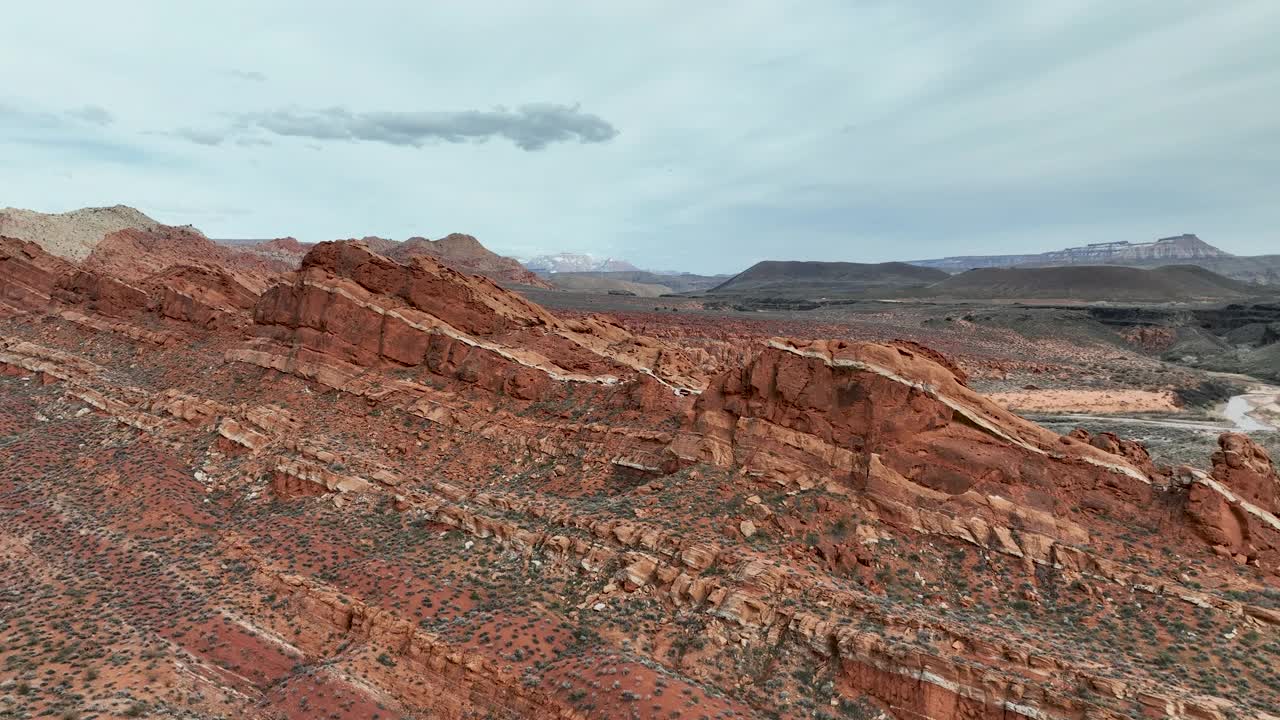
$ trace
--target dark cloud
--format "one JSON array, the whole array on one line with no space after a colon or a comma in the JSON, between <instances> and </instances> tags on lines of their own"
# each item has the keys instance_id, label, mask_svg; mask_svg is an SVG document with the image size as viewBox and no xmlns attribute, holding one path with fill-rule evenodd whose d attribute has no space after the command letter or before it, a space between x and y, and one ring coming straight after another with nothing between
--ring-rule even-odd
<instances>
[{"instance_id":1,"label":"dark cloud","mask_svg":"<svg viewBox=\"0 0 1280 720\"><path fill-rule=\"evenodd\" d=\"M15 126L22 126L47 130L59 129L68 126L67 120L82 122L103 126L114 123L114 117L108 110L96 105L88 105L55 113L41 110L32 110L15 103L0 102L0 122Z\"/></svg>"},{"instance_id":2,"label":"dark cloud","mask_svg":"<svg viewBox=\"0 0 1280 720\"><path fill-rule=\"evenodd\" d=\"M86 105L80 108L67 111L66 115L74 119L102 126L109 125L114 122L114 116L108 111L100 106L94 105Z\"/></svg>"},{"instance_id":3,"label":"dark cloud","mask_svg":"<svg viewBox=\"0 0 1280 720\"><path fill-rule=\"evenodd\" d=\"M558 142L602 143L616 137L619 131L599 116L581 112L577 106L544 103L523 105L513 111L502 107L489 111L434 112L380 112L354 113L342 108L315 110L290 109L240 115L235 133L258 129L276 135L328 141L366 141L417 147L432 141L456 143L483 142L496 137L508 139L523 150L536 151ZM213 144L214 133L179 131L180 135L192 141Z\"/></svg>"},{"instance_id":4,"label":"dark cloud","mask_svg":"<svg viewBox=\"0 0 1280 720\"><path fill-rule=\"evenodd\" d=\"M220 145L227 137L225 133L217 130L206 130L183 127L171 133L176 136L197 144L212 146Z\"/></svg>"},{"instance_id":5,"label":"dark cloud","mask_svg":"<svg viewBox=\"0 0 1280 720\"><path fill-rule=\"evenodd\" d=\"M257 71L249 71L234 69L227 71L227 75L241 80L253 82L264 82L268 79L264 73Z\"/></svg>"}]
</instances>

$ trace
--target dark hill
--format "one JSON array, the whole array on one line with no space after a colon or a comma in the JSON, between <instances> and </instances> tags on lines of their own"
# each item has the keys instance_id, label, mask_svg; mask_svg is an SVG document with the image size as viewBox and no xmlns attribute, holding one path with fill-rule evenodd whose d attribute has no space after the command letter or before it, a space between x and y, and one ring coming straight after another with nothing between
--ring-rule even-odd
<instances>
[{"instance_id":1,"label":"dark hill","mask_svg":"<svg viewBox=\"0 0 1280 720\"><path fill-rule=\"evenodd\" d=\"M1149 269L1107 265L1030 268L979 268L956 275L929 287L923 294L927 296L970 299L1065 299L1091 301L1189 301L1246 297L1257 289L1197 266L1175 265Z\"/></svg>"},{"instance_id":2,"label":"dark hill","mask_svg":"<svg viewBox=\"0 0 1280 720\"><path fill-rule=\"evenodd\" d=\"M727 276L707 276L684 273L680 274L663 274L637 270L632 271L584 272L562 272L550 273L540 276L558 289L574 292L599 293L618 291L631 292L639 296L654 297L669 294L704 291L724 282Z\"/></svg>"},{"instance_id":3,"label":"dark hill","mask_svg":"<svg viewBox=\"0 0 1280 720\"><path fill-rule=\"evenodd\" d=\"M945 271L898 262L873 264L809 261L762 261L707 292L713 295L766 295L778 297L812 297L856 294L871 290L919 287L927 286L949 277Z\"/></svg>"}]
</instances>

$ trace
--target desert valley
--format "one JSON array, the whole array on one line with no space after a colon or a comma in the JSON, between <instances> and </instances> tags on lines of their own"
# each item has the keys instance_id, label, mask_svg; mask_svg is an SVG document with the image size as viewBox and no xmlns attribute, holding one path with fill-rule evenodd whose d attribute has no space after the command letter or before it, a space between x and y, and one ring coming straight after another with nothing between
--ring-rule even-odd
<instances>
[{"instance_id":1,"label":"desert valley","mask_svg":"<svg viewBox=\"0 0 1280 720\"><path fill-rule=\"evenodd\" d=\"M849 718L913 720L1280 717L1280 422L1280 302L1267 277L1234 277L1224 254L1132 252L1125 258L971 263L763 263L736 276L663 275L560 255L534 270L490 252L476 238L219 241L121 206L57 214L0 210L0 718Z\"/></svg>"}]
</instances>

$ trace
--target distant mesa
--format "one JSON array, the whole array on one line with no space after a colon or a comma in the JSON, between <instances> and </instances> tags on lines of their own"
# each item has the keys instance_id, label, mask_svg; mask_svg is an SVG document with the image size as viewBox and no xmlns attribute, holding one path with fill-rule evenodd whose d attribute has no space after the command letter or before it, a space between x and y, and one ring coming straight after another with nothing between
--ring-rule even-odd
<instances>
[{"instance_id":1,"label":"distant mesa","mask_svg":"<svg viewBox=\"0 0 1280 720\"><path fill-rule=\"evenodd\" d=\"M724 275L709 276L686 273L663 274L639 270L629 271L580 272L561 272L546 274L541 276L559 290L583 293L630 294L642 297L658 297L664 295L705 291L722 283L728 278Z\"/></svg>"},{"instance_id":2,"label":"distant mesa","mask_svg":"<svg viewBox=\"0 0 1280 720\"><path fill-rule=\"evenodd\" d=\"M954 274L974 269L998 267L1031 267L1089 265L1117 265L1147 268L1181 264L1195 265L1236 280L1257 284L1280 284L1280 255L1236 256L1207 243L1194 234L1187 233L1143 243L1131 243L1126 241L1102 242L1037 254L956 256L911 262L916 266L937 268Z\"/></svg>"},{"instance_id":3,"label":"distant mesa","mask_svg":"<svg viewBox=\"0 0 1280 720\"><path fill-rule=\"evenodd\" d=\"M949 275L941 270L897 262L870 264L842 262L794 261L762 261L708 291L709 295L771 295L791 297L801 296L842 295L872 290L923 287L946 279Z\"/></svg>"},{"instance_id":4,"label":"distant mesa","mask_svg":"<svg viewBox=\"0 0 1280 720\"><path fill-rule=\"evenodd\" d=\"M1232 299L1248 296L1255 288L1194 265L1171 265L1150 269L1102 265L1034 268L980 268L952 276L929 287L923 294L930 297L965 299L1032 299L1098 301L1146 301L1161 302Z\"/></svg>"},{"instance_id":5,"label":"distant mesa","mask_svg":"<svg viewBox=\"0 0 1280 720\"><path fill-rule=\"evenodd\" d=\"M1101 242L1044 253L978 256L956 256L929 260L913 261L915 265L941 269L954 273L978 268L997 267L1113 264L1176 264L1182 261L1233 257L1232 255L1203 241L1194 234L1182 234L1144 243L1131 243L1127 241Z\"/></svg>"}]
</instances>

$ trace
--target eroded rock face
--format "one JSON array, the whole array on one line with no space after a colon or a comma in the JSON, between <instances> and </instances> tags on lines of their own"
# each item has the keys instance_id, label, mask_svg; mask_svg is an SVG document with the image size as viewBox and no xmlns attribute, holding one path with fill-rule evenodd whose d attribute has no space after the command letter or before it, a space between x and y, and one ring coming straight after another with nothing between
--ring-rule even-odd
<instances>
[{"instance_id":1,"label":"eroded rock face","mask_svg":"<svg viewBox=\"0 0 1280 720\"><path fill-rule=\"evenodd\" d=\"M234 270L246 278L246 282L260 292L277 268L264 259L248 254L234 252L213 242L195 228L160 225L149 229L133 228L116 231L105 236L81 263L85 269L101 273L122 281L138 283L173 266L199 264L216 266L229 271Z\"/></svg>"},{"instance_id":2,"label":"eroded rock face","mask_svg":"<svg viewBox=\"0 0 1280 720\"><path fill-rule=\"evenodd\" d=\"M59 279L70 272L72 267L69 263L48 253L35 243L13 238L0 236L0 307L7 305L15 309L30 310L46 307Z\"/></svg>"},{"instance_id":3,"label":"eroded rock face","mask_svg":"<svg viewBox=\"0 0 1280 720\"><path fill-rule=\"evenodd\" d=\"M404 264L379 255L362 242L321 242L307 255L293 281L275 285L262 296L253 313L260 334L363 366L392 363L404 366L428 365L432 371L490 387L499 387L518 398L531 399L541 394L540 386L548 382L568 382L610 385L648 375L678 390L696 386L693 364L678 351L651 339L633 336L615 324L593 318L565 323L542 308L482 277L461 274L426 256Z\"/></svg>"},{"instance_id":4,"label":"eroded rock face","mask_svg":"<svg viewBox=\"0 0 1280 720\"><path fill-rule=\"evenodd\" d=\"M153 311L165 317L210 328L249 323L249 314L263 285L259 278L215 265L168 264L172 258L162 257L145 260L123 277L115 272L115 264L127 262L123 257L108 255L109 261L93 254L87 262L75 264L49 254L34 243L8 238L0 238L0 301L13 308L27 310L51 310L51 304L76 306L95 314L118 319L134 313ZM164 267L157 273L143 276L138 267ZM128 233L145 234L141 230Z\"/></svg>"},{"instance_id":5,"label":"eroded rock face","mask_svg":"<svg viewBox=\"0 0 1280 720\"><path fill-rule=\"evenodd\" d=\"M1186 511L1193 527L1217 552L1234 558L1239 562L1260 565L1273 571L1280 571L1280 521L1276 517L1280 512L1280 478L1267 452L1242 433L1226 433L1219 437L1219 449L1212 457L1213 469L1211 477L1194 476L1188 491Z\"/></svg>"},{"instance_id":6,"label":"eroded rock face","mask_svg":"<svg viewBox=\"0 0 1280 720\"><path fill-rule=\"evenodd\" d=\"M1078 440L1111 454L1123 457L1151 478L1167 476L1168 472L1167 468L1160 468L1155 465L1149 453L1143 444L1135 440L1127 438L1122 438L1111 432L1103 432L1092 436L1088 431L1078 427L1070 433L1067 437Z\"/></svg>"},{"instance_id":7,"label":"eroded rock face","mask_svg":"<svg viewBox=\"0 0 1280 720\"><path fill-rule=\"evenodd\" d=\"M201 265L176 265L146 279L146 285L149 289L149 307L166 317L207 327L222 327L249 321L249 314L258 299L258 293L253 290L241 275L221 268Z\"/></svg>"},{"instance_id":8,"label":"eroded rock face","mask_svg":"<svg viewBox=\"0 0 1280 720\"><path fill-rule=\"evenodd\" d=\"M149 304L147 294L141 289L103 273L83 270L75 270L59 280L57 288L57 298L73 304L82 305L94 312L111 317L120 317L132 312L146 310Z\"/></svg>"},{"instance_id":9,"label":"eroded rock face","mask_svg":"<svg viewBox=\"0 0 1280 720\"><path fill-rule=\"evenodd\" d=\"M1083 489L1118 481L1134 502L1149 495L1148 477L1126 457L1062 438L1016 416L965 387L952 370L910 346L836 342L798 343L776 340L754 361L741 370L729 372L715 379L695 404L693 420L669 448L673 457L738 467L785 484L811 484L827 478L854 485L864 483L870 471L868 458L876 455L884 466L919 485L946 495L960 495L970 490L998 493L1050 511L1061 501L1063 489Z\"/></svg>"},{"instance_id":10,"label":"eroded rock face","mask_svg":"<svg viewBox=\"0 0 1280 720\"><path fill-rule=\"evenodd\" d=\"M1244 434L1236 433L1225 433L1219 437L1219 450L1212 456L1213 478L1227 487L1243 499L1273 513L1280 512L1280 478L1267 451Z\"/></svg>"}]
</instances>

